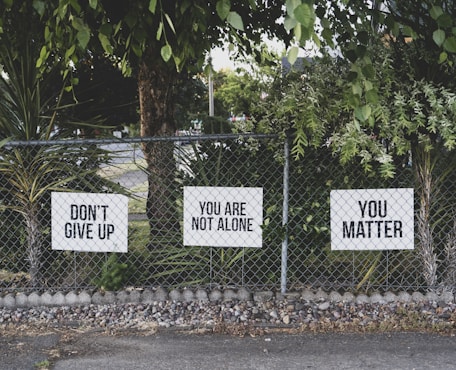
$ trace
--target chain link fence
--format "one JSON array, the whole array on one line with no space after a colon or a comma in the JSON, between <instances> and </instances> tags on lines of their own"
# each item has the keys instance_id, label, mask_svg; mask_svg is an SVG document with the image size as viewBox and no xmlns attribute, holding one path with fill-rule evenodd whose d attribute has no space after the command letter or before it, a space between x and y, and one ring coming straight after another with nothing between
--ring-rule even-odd
<instances>
[{"instance_id":1,"label":"chain link fence","mask_svg":"<svg viewBox=\"0 0 456 370\"><path fill-rule=\"evenodd\" d=\"M447 170L454 161L450 153L443 153L433 172L432 198L426 202L422 185L417 184L411 159L398 159L397 176L387 181L374 172L366 174L357 163L343 166L327 147L308 149L303 159L290 158L288 141L274 135L245 134L154 138L36 142L10 142L1 148L0 231L0 291L97 289L114 290L129 287L147 288L162 287L245 287L251 289L295 290L304 288L346 290L396 290L455 289L456 279L455 174ZM405 209L411 204L398 198L380 202L381 196L354 200L355 208L374 219L360 225L348 217L345 230L348 236L357 239L355 248L338 250L331 246L331 191L354 189L387 189L413 189L414 217L411 226L395 224L388 213ZM369 247L367 233L380 232L380 220L382 237L394 239L408 226L413 232L406 244L378 249ZM346 204L342 202L338 209L342 216L350 214ZM101 198L91 198L90 194L104 194ZM423 209L430 217L423 217Z\"/></svg>"}]
</instances>

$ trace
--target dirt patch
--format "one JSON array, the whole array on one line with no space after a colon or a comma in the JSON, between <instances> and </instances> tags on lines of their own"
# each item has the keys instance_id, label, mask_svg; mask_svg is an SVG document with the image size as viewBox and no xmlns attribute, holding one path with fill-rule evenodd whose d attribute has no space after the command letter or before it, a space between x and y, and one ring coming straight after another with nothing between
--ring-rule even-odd
<instances>
[{"instance_id":1,"label":"dirt patch","mask_svg":"<svg viewBox=\"0 0 456 370\"><path fill-rule=\"evenodd\" d=\"M53 361L60 358L77 354L84 354L85 346L77 347L73 347L71 343L77 343L78 338L84 337L88 334L93 335L102 335L102 333L87 329L81 328L76 329L68 328L51 328L42 326L28 325L22 325L16 326L10 325L1 328L0 345L0 351L1 367L12 370L35 369L45 370L51 368Z\"/></svg>"}]
</instances>

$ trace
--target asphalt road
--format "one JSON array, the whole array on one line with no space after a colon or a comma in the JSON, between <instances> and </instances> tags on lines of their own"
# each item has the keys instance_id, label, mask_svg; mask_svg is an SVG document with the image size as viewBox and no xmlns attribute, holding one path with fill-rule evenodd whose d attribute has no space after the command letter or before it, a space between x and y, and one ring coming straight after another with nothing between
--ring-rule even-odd
<instances>
[{"instance_id":1,"label":"asphalt road","mask_svg":"<svg viewBox=\"0 0 456 370\"><path fill-rule=\"evenodd\" d=\"M62 341L58 334L49 334L38 337L0 338L1 369L36 369L36 365L49 358L53 358L50 368L58 370L87 369L107 370L124 369L270 369L399 369L456 369L456 337L411 333L375 334L275 334L244 338L212 334L206 335L161 332L151 335L135 335L111 336L99 333L83 333Z\"/></svg>"}]
</instances>

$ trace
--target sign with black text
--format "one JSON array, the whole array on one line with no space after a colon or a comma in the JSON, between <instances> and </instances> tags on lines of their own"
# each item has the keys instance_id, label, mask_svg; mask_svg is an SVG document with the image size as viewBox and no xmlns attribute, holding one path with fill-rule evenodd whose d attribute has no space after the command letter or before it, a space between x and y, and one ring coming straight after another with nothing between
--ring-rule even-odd
<instances>
[{"instance_id":1,"label":"sign with black text","mask_svg":"<svg viewBox=\"0 0 456 370\"><path fill-rule=\"evenodd\" d=\"M184 187L184 245L189 246L234 247L262 247L263 200L263 188L241 187Z\"/></svg>"},{"instance_id":2,"label":"sign with black text","mask_svg":"<svg viewBox=\"0 0 456 370\"><path fill-rule=\"evenodd\" d=\"M346 190L332 190L330 196L331 218L331 250L389 250L414 249L414 212L413 189L409 188L398 188L396 189L368 189Z\"/></svg>"},{"instance_id":3,"label":"sign with black text","mask_svg":"<svg viewBox=\"0 0 456 370\"><path fill-rule=\"evenodd\" d=\"M128 249L128 200L126 196L117 194L52 192L51 199L52 222L51 227L53 250L66 250L86 252L117 252L126 253Z\"/></svg>"}]
</instances>

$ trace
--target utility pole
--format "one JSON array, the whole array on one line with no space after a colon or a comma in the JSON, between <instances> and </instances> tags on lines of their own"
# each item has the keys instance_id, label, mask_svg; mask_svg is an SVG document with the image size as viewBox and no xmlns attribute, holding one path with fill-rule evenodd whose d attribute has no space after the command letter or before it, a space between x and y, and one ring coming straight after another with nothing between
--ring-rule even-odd
<instances>
[{"instance_id":1,"label":"utility pole","mask_svg":"<svg viewBox=\"0 0 456 370\"><path fill-rule=\"evenodd\" d=\"M208 88L209 98L209 116L214 116L214 105L213 86L212 66L212 59L210 56L208 61L209 63L209 84Z\"/></svg>"}]
</instances>

